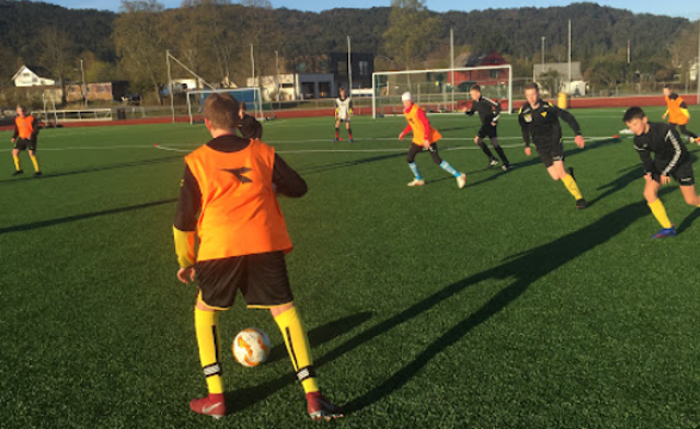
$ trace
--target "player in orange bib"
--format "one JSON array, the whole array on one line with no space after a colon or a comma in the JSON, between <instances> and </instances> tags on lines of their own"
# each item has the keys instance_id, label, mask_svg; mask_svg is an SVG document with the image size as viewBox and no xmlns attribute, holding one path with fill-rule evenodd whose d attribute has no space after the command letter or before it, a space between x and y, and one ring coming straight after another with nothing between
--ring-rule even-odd
<instances>
[{"instance_id":1,"label":"player in orange bib","mask_svg":"<svg viewBox=\"0 0 700 429\"><path fill-rule=\"evenodd\" d=\"M320 393L311 357L309 343L294 302L285 264L285 256L293 247L275 193L291 197L302 197L307 191L306 182L275 153L274 149L259 140L239 137L235 134L240 120L238 103L232 95L215 93L206 98L204 108L205 124L213 139L187 156L174 225L175 246L180 268L177 273L178 280L186 284L197 280L199 291L194 311L196 333L201 363L210 395L190 401L190 409L201 414L221 419L226 413L220 358L218 320L220 311L231 308L239 289L249 308L269 309L282 334L294 368L306 394L308 413L313 420L342 417L342 410L330 402ZM195 233L199 239L199 247L195 257Z\"/></svg>"},{"instance_id":2,"label":"player in orange bib","mask_svg":"<svg viewBox=\"0 0 700 429\"><path fill-rule=\"evenodd\" d=\"M687 104L685 102L680 96L672 91L671 85L664 85L663 92L665 97L665 101L667 105L667 110L662 117L664 119L668 117L668 122L674 129L678 126L682 134L688 136L690 142L700 144L700 140L696 134L686 128L686 126L690 119L690 115Z\"/></svg>"},{"instance_id":3,"label":"player in orange bib","mask_svg":"<svg viewBox=\"0 0 700 429\"><path fill-rule=\"evenodd\" d=\"M15 119L15 128L13 136L11 140L13 144L13 149L12 154L15 166L14 176L23 174L19 156L20 152L24 150L28 150L32 162L35 170L35 177L40 177L42 174L40 170L36 155L37 141L39 130L39 125L35 118L28 114L25 106L17 106L16 110L17 116Z\"/></svg>"},{"instance_id":4,"label":"player in orange bib","mask_svg":"<svg viewBox=\"0 0 700 429\"><path fill-rule=\"evenodd\" d=\"M455 177L459 188L462 189L466 184L466 175L456 170L446 161L441 158L438 153L437 141L443 136L434 128L430 124L424 111L417 105L413 102L413 98L410 92L405 92L402 96L402 101L404 109L403 113L408 122L407 127L400 133L399 138L401 140L409 133L413 132L413 138L411 146L407 155L407 160L409 167L414 175L414 180L406 184L411 187L418 186L423 186L425 182L420 173L415 161L415 156L424 149L428 150L434 162L446 171Z\"/></svg>"}]
</instances>

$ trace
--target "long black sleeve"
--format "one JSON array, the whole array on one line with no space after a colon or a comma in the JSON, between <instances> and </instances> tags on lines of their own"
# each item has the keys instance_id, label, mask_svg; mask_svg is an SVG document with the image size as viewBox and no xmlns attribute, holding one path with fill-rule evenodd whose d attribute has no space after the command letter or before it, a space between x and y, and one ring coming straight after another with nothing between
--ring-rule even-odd
<instances>
[{"instance_id":1,"label":"long black sleeve","mask_svg":"<svg viewBox=\"0 0 700 429\"><path fill-rule=\"evenodd\" d=\"M528 146L529 148L531 141L531 137L530 128L529 124L525 121L522 115L519 115L519 124L521 128L521 132L523 140L527 148Z\"/></svg>"},{"instance_id":2,"label":"long black sleeve","mask_svg":"<svg viewBox=\"0 0 700 429\"><path fill-rule=\"evenodd\" d=\"M556 107L555 109L559 117L565 121L571 128L574 132L576 136L581 135L581 130L579 124L573 115L567 111L563 109Z\"/></svg>"},{"instance_id":3,"label":"long black sleeve","mask_svg":"<svg viewBox=\"0 0 700 429\"><path fill-rule=\"evenodd\" d=\"M19 129L17 125L18 124L15 124L13 136L12 138L14 139L18 137L19 135Z\"/></svg>"},{"instance_id":4,"label":"long black sleeve","mask_svg":"<svg viewBox=\"0 0 700 429\"><path fill-rule=\"evenodd\" d=\"M176 211L174 223L174 227L181 231L196 231L199 214L201 207L201 191L198 183L188 166L186 165L181 184L180 194Z\"/></svg>"},{"instance_id":5,"label":"long black sleeve","mask_svg":"<svg viewBox=\"0 0 700 429\"><path fill-rule=\"evenodd\" d=\"M307 193L308 189L307 185L304 179L282 159L279 155L275 154L272 183L276 186L277 192L288 197L297 198L301 197Z\"/></svg>"}]
</instances>

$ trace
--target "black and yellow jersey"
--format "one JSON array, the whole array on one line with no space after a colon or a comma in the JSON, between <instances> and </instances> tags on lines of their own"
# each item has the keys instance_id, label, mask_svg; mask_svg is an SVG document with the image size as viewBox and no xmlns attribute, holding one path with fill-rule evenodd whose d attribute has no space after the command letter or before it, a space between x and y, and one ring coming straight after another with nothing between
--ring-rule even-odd
<instances>
[{"instance_id":1,"label":"black and yellow jersey","mask_svg":"<svg viewBox=\"0 0 700 429\"><path fill-rule=\"evenodd\" d=\"M556 145L560 143L562 138L562 130L558 119L563 119L571 128L577 136L581 134L580 126L572 114L556 106L551 103L539 100L537 108L533 108L529 103L525 103L519 112L519 123L521 127L522 136L526 146L529 146L531 142L537 147L547 147Z\"/></svg>"}]
</instances>

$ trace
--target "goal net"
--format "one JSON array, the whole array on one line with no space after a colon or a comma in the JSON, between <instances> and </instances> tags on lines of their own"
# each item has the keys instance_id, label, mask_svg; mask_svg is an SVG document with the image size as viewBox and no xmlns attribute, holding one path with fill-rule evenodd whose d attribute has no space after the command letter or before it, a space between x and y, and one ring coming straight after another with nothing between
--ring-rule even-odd
<instances>
[{"instance_id":1,"label":"goal net","mask_svg":"<svg viewBox=\"0 0 700 429\"><path fill-rule=\"evenodd\" d=\"M226 93L230 94L240 102L244 102L249 113L259 119L264 119L263 100L261 94L260 88L255 87L251 88L222 89L212 90L196 90L187 92L187 107L190 124L203 120L203 115L204 103L207 97L213 93Z\"/></svg>"},{"instance_id":2,"label":"goal net","mask_svg":"<svg viewBox=\"0 0 700 429\"><path fill-rule=\"evenodd\" d=\"M513 86L512 67L508 65L499 65L446 69L416 70L381 72L373 72L372 100L373 118L401 114L403 110L400 96L405 92L412 92L415 102L430 113L452 113L459 112L460 106L471 100L469 90L475 84L480 85L483 96L501 102L504 113L511 113L513 109L512 104L512 94Z\"/></svg>"}]
</instances>

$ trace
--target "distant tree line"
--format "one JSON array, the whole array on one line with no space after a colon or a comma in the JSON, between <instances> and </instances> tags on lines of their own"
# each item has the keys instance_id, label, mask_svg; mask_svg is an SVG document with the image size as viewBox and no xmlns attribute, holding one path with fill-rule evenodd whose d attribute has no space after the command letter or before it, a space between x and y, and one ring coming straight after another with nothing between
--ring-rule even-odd
<instances>
[{"instance_id":1,"label":"distant tree line","mask_svg":"<svg viewBox=\"0 0 700 429\"><path fill-rule=\"evenodd\" d=\"M91 10L72 10L44 3L21 0L0 0L0 91L11 86L10 80L21 64L36 64L48 69L61 84L79 80L79 60L83 59L87 81L129 80L134 92L162 97L160 89L166 83L165 50L169 50L188 67L210 82L228 81L244 87L251 72L251 45L256 61L256 75L294 71L316 71L324 68L322 55L347 50L347 36L352 36L353 51L375 53L377 70L449 66L449 33L454 30L457 53L497 50L514 66L516 76L532 76L532 65L541 61L541 38L546 37L546 62L567 61L567 20L572 19L574 60L582 62L585 78L598 87L612 87L623 82L688 80L688 72L697 55L697 25L685 19L634 13L590 3L578 3L565 7L506 9L465 12L436 13L429 10L425 0L393 0L391 6L366 9L337 8L319 13L273 8L268 0L243 0L235 4L228 0L184 0L179 8L167 9L157 0L122 0L120 13ZM627 61L627 42L631 45L631 62ZM185 76L180 69L174 68L176 76Z\"/></svg>"}]
</instances>

